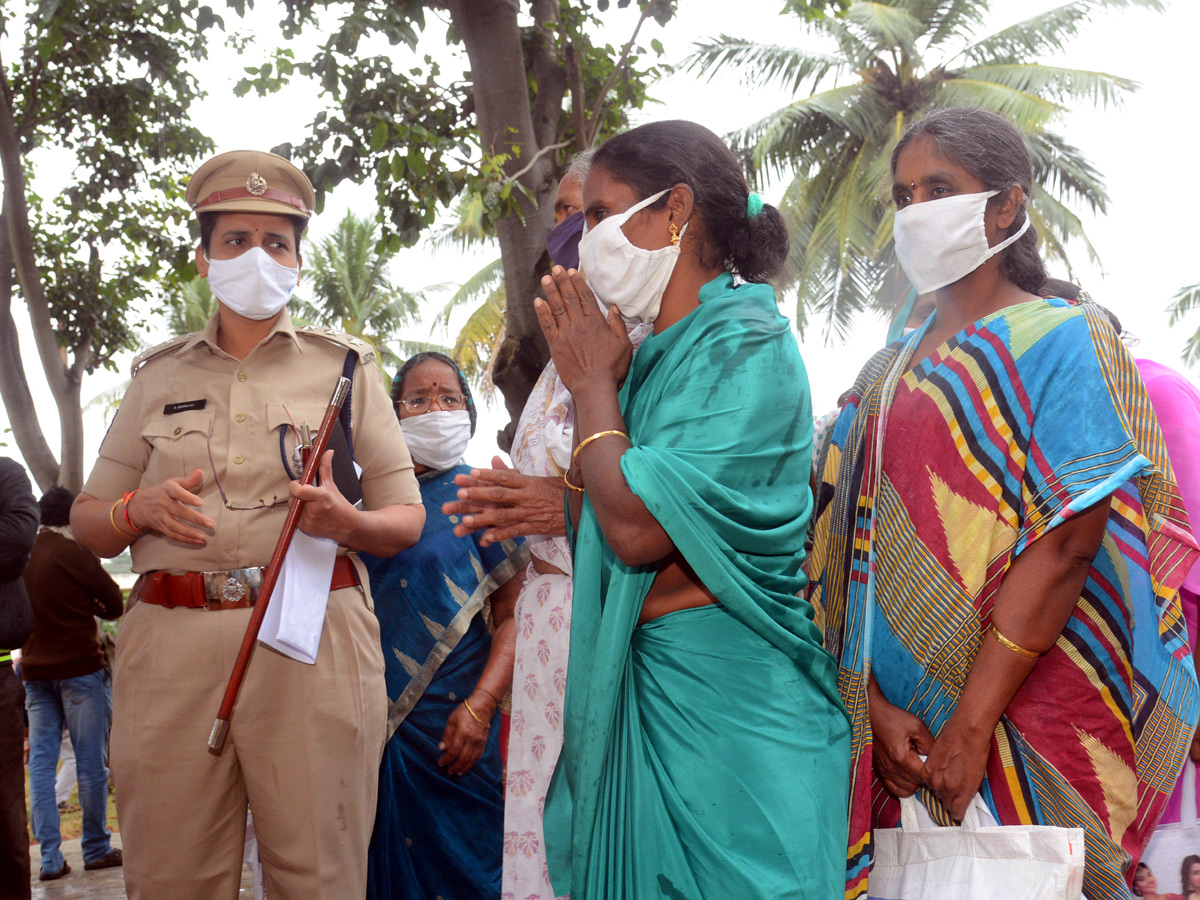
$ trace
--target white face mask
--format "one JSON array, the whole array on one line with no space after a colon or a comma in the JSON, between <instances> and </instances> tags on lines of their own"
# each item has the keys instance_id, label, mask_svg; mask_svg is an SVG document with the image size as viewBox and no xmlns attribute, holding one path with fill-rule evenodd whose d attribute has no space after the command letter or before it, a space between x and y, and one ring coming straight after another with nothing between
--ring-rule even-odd
<instances>
[{"instance_id":1,"label":"white face mask","mask_svg":"<svg viewBox=\"0 0 1200 900\"><path fill-rule=\"evenodd\" d=\"M653 322L658 314L665 289L680 255L679 244L651 250L638 247L630 242L622 227L634 214L658 200L671 189L667 189L641 201L624 212L606 217L593 229L585 229L579 245L580 270L586 273L589 284L598 298L603 298L602 309L615 305L627 322ZM679 234L683 237L688 227L686 222Z\"/></svg>"},{"instance_id":2,"label":"white face mask","mask_svg":"<svg viewBox=\"0 0 1200 900\"><path fill-rule=\"evenodd\" d=\"M985 227L984 214L987 200L1000 192L999 191L958 195L936 200L911 204L895 213L894 238L897 257L909 281L919 294L931 292L957 281L974 271L988 259L1018 240L1031 224L1028 215L1016 233L994 246L989 247Z\"/></svg>"},{"instance_id":3,"label":"white face mask","mask_svg":"<svg viewBox=\"0 0 1200 900\"><path fill-rule=\"evenodd\" d=\"M222 303L234 312L251 319L262 320L274 316L283 308L299 281L299 268L280 265L261 247L254 247L231 259L210 259L204 254L209 266L207 275L212 291Z\"/></svg>"},{"instance_id":4,"label":"white face mask","mask_svg":"<svg viewBox=\"0 0 1200 900\"><path fill-rule=\"evenodd\" d=\"M466 410L443 411L434 410L422 414L401 419L401 426L410 455L414 461L437 471L443 471L451 468L461 460L471 436L470 413Z\"/></svg>"}]
</instances>

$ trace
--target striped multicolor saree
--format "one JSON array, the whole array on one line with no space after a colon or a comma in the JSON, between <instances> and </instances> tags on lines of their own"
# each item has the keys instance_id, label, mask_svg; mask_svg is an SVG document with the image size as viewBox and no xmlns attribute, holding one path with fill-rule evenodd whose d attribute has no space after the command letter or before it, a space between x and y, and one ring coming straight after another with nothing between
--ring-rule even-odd
<instances>
[{"instance_id":1,"label":"striped multicolor saree","mask_svg":"<svg viewBox=\"0 0 1200 900\"><path fill-rule=\"evenodd\" d=\"M871 828L896 826L899 806L874 776L865 683L872 671L889 701L923 719L935 736L953 712L1010 562L1041 535L1096 503L1112 497L1108 527L1076 609L1054 648L1042 658L996 727L982 793L999 822L1083 827L1087 833L1085 893L1091 900L1127 900L1126 881L1169 796L1197 720L1197 688L1177 591L1197 552L1173 478L1161 436L1135 366L1094 304L1047 300L1011 306L970 326L903 375L913 349L927 328L879 352L862 371L842 411L825 461L813 563L813 601L823 609L827 646L839 661L839 688L854 721L847 898L863 896L872 857ZM949 822L936 797L923 796L935 818Z\"/></svg>"}]
</instances>

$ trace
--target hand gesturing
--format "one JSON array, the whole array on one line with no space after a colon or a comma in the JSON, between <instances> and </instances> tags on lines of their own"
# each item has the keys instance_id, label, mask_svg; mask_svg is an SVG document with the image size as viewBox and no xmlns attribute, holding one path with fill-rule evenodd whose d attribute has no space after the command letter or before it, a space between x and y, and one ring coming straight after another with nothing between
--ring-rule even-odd
<instances>
[{"instance_id":1,"label":"hand gesturing","mask_svg":"<svg viewBox=\"0 0 1200 900\"><path fill-rule=\"evenodd\" d=\"M609 309L607 319L601 314L594 295L578 271L555 266L551 275L541 279L547 300L535 299L535 309L563 384L573 393L585 382L609 379L615 387L622 384L628 372L633 352L624 322L615 306Z\"/></svg>"},{"instance_id":2,"label":"hand gesturing","mask_svg":"<svg viewBox=\"0 0 1200 900\"><path fill-rule=\"evenodd\" d=\"M455 475L455 482L459 487L456 500L442 504L443 514L462 516L461 522L454 527L454 533L460 538L480 529L485 529L481 542L486 545L522 535L562 535L566 534L563 495L566 489L561 478L526 476L506 466L499 457L493 457L493 469L475 469L468 475Z\"/></svg>"},{"instance_id":3,"label":"hand gesturing","mask_svg":"<svg viewBox=\"0 0 1200 900\"><path fill-rule=\"evenodd\" d=\"M193 492L203 484L204 476L202 470L197 469L185 478L170 478L153 487L137 491L129 501L128 512L131 523L140 529L157 532L165 537L188 544L205 545L207 535L199 529L213 529L214 521L199 510L203 505L203 500Z\"/></svg>"}]
</instances>

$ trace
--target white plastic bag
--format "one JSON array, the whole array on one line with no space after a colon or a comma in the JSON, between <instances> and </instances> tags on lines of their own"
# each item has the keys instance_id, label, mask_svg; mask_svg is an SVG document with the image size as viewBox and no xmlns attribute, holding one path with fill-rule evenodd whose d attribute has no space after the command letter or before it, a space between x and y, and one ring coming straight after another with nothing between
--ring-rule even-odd
<instances>
[{"instance_id":1,"label":"white plastic bag","mask_svg":"<svg viewBox=\"0 0 1200 900\"><path fill-rule=\"evenodd\" d=\"M876 900L1080 900L1084 873L1084 830L1046 826L992 826L979 824L981 815L990 818L985 802L977 794L960 827L921 828L918 819L918 801L913 797L901 801L902 828L876 830L874 834L876 862L869 879L869 899Z\"/></svg>"}]
</instances>

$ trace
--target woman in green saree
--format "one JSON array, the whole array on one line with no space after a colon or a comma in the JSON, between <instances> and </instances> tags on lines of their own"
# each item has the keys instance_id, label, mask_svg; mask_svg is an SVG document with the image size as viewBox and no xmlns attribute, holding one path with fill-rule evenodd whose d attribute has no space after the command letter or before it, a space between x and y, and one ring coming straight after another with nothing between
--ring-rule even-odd
<instances>
[{"instance_id":1,"label":"woman in green saree","mask_svg":"<svg viewBox=\"0 0 1200 900\"><path fill-rule=\"evenodd\" d=\"M548 795L545 822L549 871L556 892L581 900L669 898L830 898L841 894L849 765L849 725L836 688L836 671L801 591L803 546L811 505L808 479L811 436L808 386L796 343L765 281L785 259L788 238L779 212L749 193L735 157L713 133L690 122L648 124L612 139L597 151L583 193L588 230L580 243L582 275L557 268L543 282L548 297L535 305L561 377L575 398L575 451L567 476L574 559L575 591L562 756ZM633 355L623 319L653 322L653 332ZM588 284L609 308L602 313Z\"/></svg>"}]
</instances>

